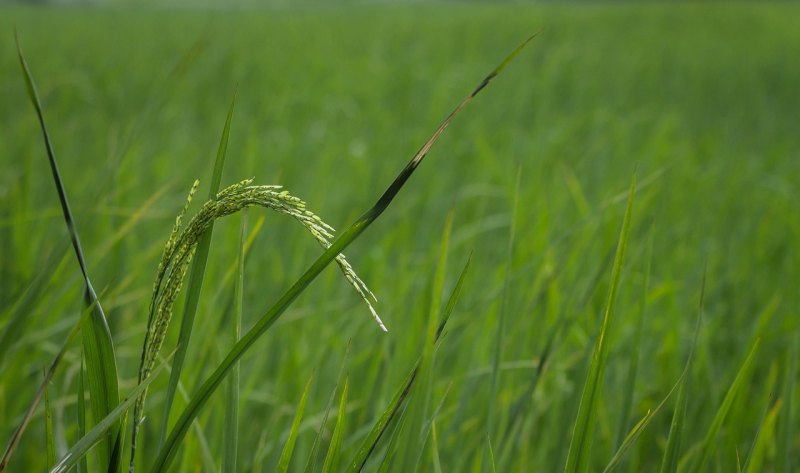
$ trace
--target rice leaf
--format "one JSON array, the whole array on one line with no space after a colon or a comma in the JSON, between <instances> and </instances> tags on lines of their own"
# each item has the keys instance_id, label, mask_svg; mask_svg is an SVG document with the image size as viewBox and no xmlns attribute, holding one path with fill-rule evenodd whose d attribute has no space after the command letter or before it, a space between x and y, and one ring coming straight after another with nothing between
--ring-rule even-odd
<instances>
[{"instance_id":1,"label":"rice leaf","mask_svg":"<svg viewBox=\"0 0 800 473\"><path fill-rule=\"evenodd\" d=\"M622 398L621 415L617 437L617 444L619 449L625 439L625 433L632 408L634 391L638 372L639 356L643 325L651 267L653 251L654 230L651 226L647 249L647 254L645 260L644 277L639 307L636 315L634 335L630 349L630 357L627 375L624 384L624 390Z\"/></svg>"},{"instance_id":2,"label":"rice leaf","mask_svg":"<svg viewBox=\"0 0 800 473\"><path fill-rule=\"evenodd\" d=\"M331 393L321 422L313 443L305 469L305 473L310 473L316 470L317 458L317 451L322 440L322 434L327 423L331 409L334 403L336 394L344 373L351 346L349 340L347 346L337 377L337 381ZM337 413L337 416L342 414Z\"/></svg>"},{"instance_id":3,"label":"rice leaf","mask_svg":"<svg viewBox=\"0 0 800 473\"><path fill-rule=\"evenodd\" d=\"M757 352L760 345L760 339L757 339L751 348L747 356L743 362L733 382L729 388L725 396L721 405L712 421L711 425L702 443L700 459L695 462L692 468L687 471L694 473L698 473L706 471L706 466L716 447L716 437L729 412L738 391L746 384Z\"/></svg>"},{"instance_id":4,"label":"rice leaf","mask_svg":"<svg viewBox=\"0 0 800 473\"><path fill-rule=\"evenodd\" d=\"M608 345L607 337L613 317L626 250L635 190L636 179L634 175L629 191L627 204L612 271L612 281L610 286L601 327L589 367L579 406L578 413L570 443L569 451L565 468L565 473L584 473L589 470L590 456L600 393L607 359Z\"/></svg>"},{"instance_id":5,"label":"rice leaf","mask_svg":"<svg viewBox=\"0 0 800 473\"><path fill-rule=\"evenodd\" d=\"M50 402L48 387L46 385L44 394L45 402L44 401L45 409L45 420L46 442L46 461L48 466L54 465L56 460L55 443L53 432L52 412Z\"/></svg>"},{"instance_id":6,"label":"rice leaf","mask_svg":"<svg viewBox=\"0 0 800 473\"><path fill-rule=\"evenodd\" d=\"M78 438L84 437L86 433L86 414L85 399L84 366L84 355L81 350L80 370L79 370L77 394ZM77 473L88 473L88 464L85 456L80 459L77 465Z\"/></svg>"},{"instance_id":7,"label":"rice leaf","mask_svg":"<svg viewBox=\"0 0 800 473\"><path fill-rule=\"evenodd\" d=\"M39 97L32 75L24 58L20 44L15 32L18 56L25 80L28 95L36 111L42 132L51 171L59 198L63 215L85 284L84 298L85 307L91 307L91 318L81 329L87 367L92 411L94 419L100 419L108 415L119 402L117 370L113 342L104 312L89 278L76 224L71 211L66 192L58 167L54 151L46 125ZM114 467L109 463L111 459L111 451L121 425L117 421L108 430L107 436L98 448L98 461L100 465Z\"/></svg>"},{"instance_id":8,"label":"rice leaf","mask_svg":"<svg viewBox=\"0 0 800 473\"><path fill-rule=\"evenodd\" d=\"M778 400L772 407L767 414L759 427L754 443L752 451L745 464L745 473L756 473L768 471L765 459L769 448L775 444L775 427L782 405L782 401Z\"/></svg>"},{"instance_id":9,"label":"rice leaf","mask_svg":"<svg viewBox=\"0 0 800 473\"><path fill-rule=\"evenodd\" d=\"M93 428L70 448L65 455L50 471L50 473L66 473L76 466L77 463L86 455L89 450L103 440L107 435L107 431L120 421L119 420L134 404L139 396L157 377L164 368L165 364L164 362L153 371L149 377L135 387L122 402L117 405L107 416L95 424Z\"/></svg>"},{"instance_id":10,"label":"rice leaf","mask_svg":"<svg viewBox=\"0 0 800 473\"><path fill-rule=\"evenodd\" d=\"M240 367L237 361L232 370L228 382L228 387L225 398L225 422L223 460L223 471L235 472L238 448L239 387L240 381ZM238 262L234 290L234 308L231 320L231 333L232 345L238 341L241 329L243 292L244 250L244 240L246 221L246 215L241 217L238 250Z\"/></svg>"},{"instance_id":11,"label":"rice leaf","mask_svg":"<svg viewBox=\"0 0 800 473\"><path fill-rule=\"evenodd\" d=\"M288 470L294 448L299 427L303 416L308 394L313 379L309 378L303 393L294 418L290 431L278 462L275 469L275 473L284 473Z\"/></svg>"},{"instance_id":12,"label":"rice leaf","mask_svg":"<svg viewBox=\"0 0 800 473\"><path fill-rule=\"evenodd\" d=\"M514 244L516 229L516 221L519 202L519 196L522 168L520 164L517 169L510 219L508 240L506 250L506 257L503 283L497 315L497 321L491 375L491 389L488 401L486 431L487 440L486 447L491 451L491 438L494 433L496 421L497 395L499 387L500 366L502 354L505 320L510 290ZM493 452L487 451L485 461L491 461L491 469L495 469ZM485 469L490 465L484 465Z\"/></svg>"},{"instance_id":13,"label":"rice leaf","mask_svg":"<svg viewBox=\"0 0 800 473\"><path fill-rule=\"evenodd\" d=\"M353 473L362 471L367 461L376 448L379 441L385 432L389 424L401 409L406 399L413 388L420 366L419 359L403 384L390 401L388 406L381 415L363 441L354 458L349 464L347 471ZM442 315L436 334L436 342L439 343L441 336L458 299L471 261L471 256L467 261L449 298Z\"/></svg>"},{"instance_id":14,"label":"rice leaf","mask_svg":"<svg viewBox=\"0 0 800 473\"><path fill-rule=\"evenodd\" d=\"M166 435L169 423L171 408L175 398L178 384L187 352L202 288L214 225L213 220L203 235L201 236L194 255L188 281L186 294L178 341L178 348L173 363L165 397L159 440L159 445L162 445ZM223 129L209 187L208 200L214 199L219 190L226 155L231 123L235 106L236 93L231 102ZM142 358L144 364L145 348L143 348Z\"/></svg>"},{"instance_id":15,"label":"rice leaf","mask_svg":"<svg viewBox=\"0 0 800 473\"><path fill-rule=\"evenodd\" d=\"M154 472L163 471L168 467L188 429L190 424L222 381L235 362L264 334L289 306L322 271L326 267L384 212L424 158L433 145L459 112L474 99L477 95L536 35L534 34L519 46L466 97L448 116L412 158L374 205L353 224L320 256L292 286L254 325L233 348L214 372L199 388L177 422L158 454L153 468Z\"/></svg>"},{"instance_id":16,"label":"rice leaf","mask_svg":"<svg viewBox=\"0 0 800 473\"><path fill-rule=\"evenodd\" d=\"M323 466L322 473L328 473L338 471L338 461L345 421L345 413L349 383L346 377L339 405L337 420Z\"/></svg>"},{"instance_id":17,"label":"rice leaf","mask_svg":"<svg viewBox=\"0 0 800 473\"><path fill-rule=\"evenodd\" d=\"M435 354L434 349L436 338L436 332L441 306L443 288L446 272L448 252L453 220L453 213L452 208L447 215L441 240L436 271L434 276L426 332L423 344L417 379L417 386L411 395L407 411L407 428L402 434L400 446L397 452L402 452L401 462L399 471L411 472L416 471L425 448L426 437L423 433L423 426L430 416L430 406L432 394L433 378L433 369Z\"/></svg>"},{"instance_id":18,"label":"rice leaf","mask_svg":"<svg viewBox=\"0 0 800 473\"><path fill-rule=\"evenodd\" d=\"M707 268L703 274L699 306L694 333L693 340L684 370L684 375L679 382L680 386L677 397L676 404L671 423L666 446L659 473L676 473L678 469L680 457L680 446L682 438L683 425L686 419L686 414L688 402L688 394L689 374L694 361L694 354L697 346L704 307L706 280Z\"/></svg>"}]
</instances>

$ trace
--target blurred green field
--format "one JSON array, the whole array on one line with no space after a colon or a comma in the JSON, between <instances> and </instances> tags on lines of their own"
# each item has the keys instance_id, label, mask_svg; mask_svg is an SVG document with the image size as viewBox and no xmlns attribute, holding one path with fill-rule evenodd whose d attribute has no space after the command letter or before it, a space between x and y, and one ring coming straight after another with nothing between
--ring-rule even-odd
<instances>
[{"instance_id":1,"label":"blurred green field","mask_svg":"<svg viewBox=\"0 0 800 473\"><path fill-rule=\"evenodd\" d=\"M190 214L203 202L231 96L238 91L223 186L253 176L258 184L282 184L337 229L344 229L369 207L443 118L516 45L534 30L545 29L450 128L383 217L345 252L378 299L376 307L390 331L383 334L336 269L328 268L253 348L242 361L238 465L241 471L272 471L278 461L304 387L314 377L289 471L304 471L319 429L322 442L313 472L321 468L338 410L321 425L342 365L350 381L339 467L344 468L423 350L445 221L452 210L453 224L444 283L445 301L470 253L473 264L435 360L423 425L434 419L435 432L421 452L389 447L391 434L383 438L366 471L377 471L388 447L389 471L405 471L406 457L419 455L418 471L487 471L487 435L496 471L563 471L589 360L599 331L630 181L637 176L628 251L609 339L609 356L595 426L590 471L602 471L619 446L619 435L656 407L678 381L690 350L705 270L705 309L687 389L688 405L680 452L682 472L708 450L707 471L728 472L747 467L786 473L800 468L800 393L792 351L800 342L800 60L800 5L755 3L728 5L426 5L226 11L0 8L0 253L0 332L5 333L25 291L41 272L48 282L33 300L25 301L23 324L0 360L0 437L5 445L30 402L49 364L81 314L83 282L72 254L33 109L28 100L13 41L15 26L38 88L95 287L106 310L116 349L122 396L135 386L153 279L164 243L194 179L202 180ZM231 348L228 332L239 229L237 218L218 221L175 414ZM266 217L247 258L244 276L244 330L251 326L321 252L299 225L256 208L248 211L249 230ZM183 444L174 471L219 471L223 448L223 391L216 393ZM49 388L56 456L60 458L77 439L76 392L81 350L75 341ZM623 459L618 471L659 471L676 402L674 393ZM44 471L46 437L43 405L22 440L8 471ZM143 472L155 455L167 374L151 385L141 443ZM709 447L703 441L744 359L758 339L754 363ZM642 293L646 300L630 414L624 407ZM163 353L174 350L180 321L178 306ZM501 347L497 387L493 392L493 355L499 339ZM652 237L649 284L643 287Z\"/></svg>"}]
</instances>

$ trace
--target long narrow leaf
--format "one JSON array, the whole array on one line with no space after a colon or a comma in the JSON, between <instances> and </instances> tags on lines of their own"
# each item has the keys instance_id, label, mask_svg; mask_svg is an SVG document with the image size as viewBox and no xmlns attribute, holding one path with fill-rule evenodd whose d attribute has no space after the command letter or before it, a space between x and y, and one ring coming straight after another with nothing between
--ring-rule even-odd
<instances>
[{"instance_id":1,"label":"long narrow leaf","mask_svg":"<svg viewBox=\"0 0 800 473\"><path fill-rule=\"evenodd\" d=\"M308 394L313 380L310 378L307 383L298 406L291 428L282 452L275 470L276 473L285 473L288 469L291 459L296 441L296 439L299 428L304 412Z\"/></svg>"},{"instance_id":2,"label":"long narrow leaf","mask_svg":"<svg viewBox=\"0 0 800 473\"><path fill-rule=\"evenodd\" d=\"M731 408L736 395L740 389L744 386L750 373L757 352L760 345L760 338L753 345L741 366L733 382L727 392L720 407L717 412L702 443L700 459L695 462L693 467L689 471L693 473L698 473L706 471L706 466L711 456L715 450L715 439Z\"/></svg>"},{"instance_id":3,"label":"long narrow leaf","mask_svg":"<svg viewBox=\"0 0 800 473\"><path fill-rule=\"evenodd\" d=\"M170 414L188 348L201 293L214 225L213 220L208 229L199 241L192 264L188 279L186 296L179 334L178 347L171 371L164 404L162 421L159 440L159 445L163 444L168 429ZM222 134L212 174L208 195L208 200L214 199L219 190L226 154L236 97L234 93L228 112Z\"/></svg>"},{"instance_id":4,"label":"long narrow leaf","mask_svg":"<svg viewBox=\"0 0 800 473\"><path fill-rule=\"evenodd\" d=\"M607 359L608 345L607 337L613 317L621 276L627 244L636 180L634 175L629 191L628 199L612 271L612 280L604 312L603 321L589 367L578 410L564 473L584 473L588 471L595 424L601 387Z\"/></svg>"},{"instance_id":5,"label":"long narrow leaf","mask_svg":"<svg viewBox=\"0 0 800 473\"><path fill-rule=\"evenodd\" d=\"M792 405L792 401L795 395L795 386L797 375L798 356L800 356L800 332L796 332L792 338L790 349L787 354L785 378L782 397L784 405L782 409L777 442L776 461L776 466L775 471L778 473L790 473L792 470L792 442L794 431ZM798 460L795 456L794 461Z\"/></svg>"},{"instance_id":6,"label":"long narrow leaf","mask_svg":"<svg viewBox=\"0 0 800 473\"><path fill-rule=\"evenodd\" d=\"M349 383L346 377L339 405L336 425L334 429L326 457L323 464L322 473L328 473L338 471L337 467L341 443L345 421L345 413Z\"/></svg>"},{"instance_id":7,"label":"long narrow leaf","mask_svg":"<svg viewBox=\"0 0 800 473\"><path fill-rule=\"evenodd\" d=\"M58 167L53 148L44 118L41 103L32 75L24 57L17 37L17 50L25 81L28 95L36 111L44 141L54 182L59 198L64 218L85 284L84 296L85 306L92 308L91 320L82 327L82 336L89 379L92 411L95 419L103 419L119 402L118 377L113 342L105 315L90 280L76 224L71 211L66 192ZM109 464L114 441L121 427L117 421L108 431L107 439L100 444L98 462L104 466Z\"/></svg>"},{"instance_id":8,"label":"long narrow leaf","mask_svg":"<svg viewBox=\"0 0 800 473\"><path fill-rule=\"evenodd\" d=\"M156 379L158 375L164 368L165 364L162 364L153 371L149 377L135 387L122 402L105 417L101 420L84 436L70 448L66 454L50 471L50 473L66 473L76 465L80 459L84 457L89 450L103 440L107 433L131 407L136 401L139 395Z\"/></svg>"},{"instance_id":9,"label":"long narrow leaf","mask_svg":"<svg viewBox=\"0 0 800 473\"><path fill-rule=\"evenodd\" d=\"M493 71L456 107L412 158L374 205L353 224L323 253L273 306L269 309L239 341L209 378L203 383L177 422L156 458L153 471L164 471L171 462L191 422L196 416L237 360L264 334L289 306L328 265L384 212L424 158L433 145L459 112L474 99L533 38L535 33L518 47Z\"/></svg>"}]
</instances>

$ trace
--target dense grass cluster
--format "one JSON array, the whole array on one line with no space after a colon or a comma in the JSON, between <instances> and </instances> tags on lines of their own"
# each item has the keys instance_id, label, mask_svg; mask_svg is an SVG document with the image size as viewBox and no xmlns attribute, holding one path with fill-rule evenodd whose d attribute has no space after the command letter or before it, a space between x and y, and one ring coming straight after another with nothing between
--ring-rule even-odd
<instances>
[{"instance_id":1,"label":"dense grass cluster","mask_svg":"<svg viewBox=\"0 0 800 473\"><path fill-rule=\"evenodd\" d=\"M794 471L800 467L800 390L796 387L800 333L800 137L797 128L800 99L800 8L793 5L649 5L607 6L396 6L227 12L0 9L0 216L0 436L5 446L26 413L53 358L61 360L9 464L8 471L45 471L57 463L96 422L91 371L77 325L96 321L97 306L85 303L85 283L74 258L12 38L15 25L34 75L85 253L87 269L107 320L121 400L130 411L120 439L127 464L135 399L147 389L144 417L138 436L136 471L149 471L175 424L187 429L171 466L180 471L342 471L411 471L640 471ZM194 419L180 418L241 336L261 324L262 316L321 253L306 229L326 248L330 228L305 213L305 205L272 186L229 185L254 175L260 184L283 184L335 227L345 229L375 200L456 103L518 42L538 28L545 30L454 123L391 206L346 252L379 300L374 305L391 331L383 333L337 271L329 267L248 349ZM139 385L140 365L156 275L167 241L180 257L168 301L174 315L160 350L147 352L150 385ZM184 240L172 227L194 180L202 183L186 215L207 215ZM235 87L238 91L221 182L213 159ZM79 466L91 472L115 453L112 435ZM204 243L204 224L251 204L246 219L220 218ZM301 227L255 207L267 205L296 217ZM365 297L369 292L342 259L343 271ZM229 188L229 207L214 207L216 190ZM204 261L202 277L193 279L192 255ZM166 369L181 359L180 377L171 382ZM190 337L179 323L191 311ZM190 309L182 293L199 296ZM382 431L374 451L363 449Z\"/></svg>"}]
</instances>

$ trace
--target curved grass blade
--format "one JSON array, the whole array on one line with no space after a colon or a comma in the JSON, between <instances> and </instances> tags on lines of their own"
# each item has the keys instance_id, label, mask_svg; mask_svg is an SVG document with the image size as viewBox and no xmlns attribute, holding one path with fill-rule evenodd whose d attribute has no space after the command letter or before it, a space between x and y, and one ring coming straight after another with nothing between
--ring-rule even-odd
<instances>
[{"instance_id":1,"label":"curved grass blade","mask_svg":"<svg viewBox=\"0 0 800 473\"><path fill-rule=\"evenodd\" d=\"M153 371L149 377L135 387L121 403L99 422L84 436L70 448L64 457L51 469L49 473L67 473L86 455L89 450L103 440L108 430L118 423L120 418L133 406L139 396L157 377L165 366L166 361Z\"/></svg>"},{"instance_id":2,"label":"curved grass blade","mask_svg":"<svg viewBox=\"0 0 800 473\"><path fill-rule=\"evenodd\" d=\"M339 406L336 425L333 432L331 440L325 460L323 464L322 473L328 473L338 471L338 462L339 454L345 421L345 413L349 384L348 378L345 379Z\"/></svg>"},{"instance_id":3,"label":"curved grass blade","mask_svg":"<svg viewBox=\"0 0 800 473\"><path fill-rule=\"evenodd\" d=\"M564 473L584 473L588 471L590 455L601 387L607 359L608 347L607 336L613 318L615 305L620 282L627 245L632 207L635 192L636 178L634 174L630 189L612 271L612 282L610 287L601 328L589 367L578 410Z\"/></svg>"},{"instance_id":4,"label":"curved grass blade","mask_svg":"<svg viewBox=\"0 0 800 473\"><path fill-rule=\"evenodd\" d=\"M171 409L175 398L193 327L202 288L214 225L212 222L200 240L197 247L188 279L186 296L179 334L178 347L171 370L164 405L159 441L159 445L163 444L168 428ZM228 111L213 170L208 196L208 200L214 199L219 190L225 160L230 130L236 99L235 93ZM142 358L142 366L144 366L145 351L143 347Z\"/></svg>"},{"instance_id":5,"label":"curved grass blade","mask_svg":"<svg viewBox=\"0 0 800 473\"><path fill-rule=\"evenodd\" d=\"M433 145L459 112L474 99L477 95L538 33L530 37L517 48L468 95L447 117L394 180L372 208L368 210L339 237L306 271L278 301L271 307L239 341L209 378L205 381L186 408L157 456L153 471L163 471L170 463L191 422L219 385L232 366L272 325L283 313L286 309L325 268L385 211Z\"/></svg>"},{"instance_id":6,"label":"curved grass blade","mask_svg":"<svg viewBox=\"0 0 800 473\"><path fill-rule=\"evenodd\" d=\"M60 175L53 148L46 125L38 93L15 32L15 37L20 64L22 68L28 95L35 109L42 132L52 174L61 205L63 216L69 232L74 250L85 284L84 298L86 307L92 307L91 318L82 328L82 336L86 359L91 397L91 405L95 420L103 418L119 403L117 370L113 342L105 315L90 280L77 229L69 204L66 192ZM111 450L121 426L117 421L108 431L107 439L100 444L98 461L100 465L108 465L111 459Z\"/></svg>"},{"instance_id":7,"label":"curved grass blade","mask_svg":"<svg viewBox=\"0 0 800 473\"><path fill-rule=\"evenodd\" d=\"M769 411L763 420L758 430L752 451L745 464L745 473L756 473L768 471L765 460L767 452L771 445L775 445L775 427L782 405L782 401L778 400Z\"/></svg>"},{"instance_id":8,"label":"curved grass blade","mask_svg":"<svg viewBox=\"0 0 800 473\"><path fill-rule=\"evenodd\" d=\"M53 431L52 412L50 402L49 390L46 384L44 395L45 401L45 420L46 442L46 463L48 467L54 464L56 460L55 445Z\"/></svg>"},{"instance_id":9,"label":"curved grass blade","mask_svg":"<svg viewBox=\"0 0 800 473\"><path fill-rule=\"evenodd\" d=\"M695 462L693 467L689 471L693 473L698 473L706 470L706 466L715 449L715 441L717 434L726 418L729 411L738 392L744 385L750 373L757 352L760 345L760 339L757 339L753 345L741 366L733 382L729 388L722 402L702 443L700 459Z\"/></svg>"},{"instance_id":10,"label":"curved grass blade","mask_svg":"<svg viewBox=\"0 0 800 473\"><path fill-rule=\"evenodd\" d=\"M286 473L288 470L295 444L298 431L304 412L308 394L313 380L309 378L303 393L299 404L287 439L275 470L276 473Z\"/></svg>"}]
</instances>

